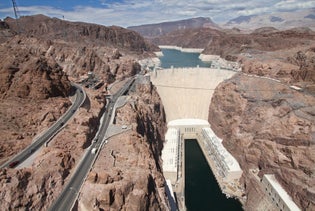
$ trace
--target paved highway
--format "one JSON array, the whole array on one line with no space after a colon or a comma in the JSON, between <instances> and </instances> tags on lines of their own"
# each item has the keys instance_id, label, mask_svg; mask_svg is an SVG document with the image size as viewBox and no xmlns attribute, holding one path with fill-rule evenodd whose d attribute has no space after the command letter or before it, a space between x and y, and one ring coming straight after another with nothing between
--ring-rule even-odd
<instances>
[{"instance_id":1,"label":"paved highway","mask_svg":"<svg viewBox=\"0 0 315 211\"><path fill-rule=\"evenodd\" d=\"M78 108L82 105L85 100L86 96L86 94L82 88L78 85L73 83L72 84L76 89L76 98L74 103L73 104L64 115L59 118L52 126L39 137L34 140L33 143L20 152L15 156L3 164L0 168L7 167L14 167L23 162L24 161L43 145L47 142L48 142L65 126L67 122L74 114Z\"/></svg>"},{"instance_id":2,"label":"paved highway","mask_svg":"<svg viewBox=\"0 0 315 211\"><path fill-rule=\"evenodd\" d=\"M49 210L54 211L65 211L70 210L73 206L86 176L93 164L98 155L99 152L105 142L105 134L109 124L111 113L114 111L110 108L113 108L117 99L127 91L128 91L130 87L134 81L134 78L130 78L125 84L116 94L112 96L112 100L106 105L106 109L103 115L103 121L101 124L98 132L94 138L92 143L90 147L86 151L84 156L79 163L76 168L70 180L63 190L59 196L52 205Z\"/></svg>"}]
</instances>

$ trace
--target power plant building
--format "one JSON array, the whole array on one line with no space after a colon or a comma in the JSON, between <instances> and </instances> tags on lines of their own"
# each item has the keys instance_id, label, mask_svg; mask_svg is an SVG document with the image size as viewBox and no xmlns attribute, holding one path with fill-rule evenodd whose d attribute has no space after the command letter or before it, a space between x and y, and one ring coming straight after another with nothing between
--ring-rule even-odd
<instances>
[{"instance_id":1,"label":"power plant building","mask_svg":"<svg viewBox=\"0 0 315 211\"><path fill-rule=\"evenodd\" d=\"M214 162L219 173L223 178L224 179L229 181L236 180L240 179L240 178L242 174L242 170L239 165L239 164L235 158L228 152L222 144L222 140L216 136L214 132L209 128L204 128L203 127L202 132L203 141L207 149L209 154Z\"/></svg>"},{"instance_id":2,"label":"power plant building","mask_svg":"<svg viewBox=\"0 0 315 211\"><path fill-rule=\"evenodd\" d=\"M166 178L170 179L170 181L171 181L173 185L177 180L178 166L179 160L178 154L179 154L180 134L179 130L175 128L169 128L165 136L165 140L164 147L162 152L163 168L163 172Z\"/></svg>"}]
</instances>

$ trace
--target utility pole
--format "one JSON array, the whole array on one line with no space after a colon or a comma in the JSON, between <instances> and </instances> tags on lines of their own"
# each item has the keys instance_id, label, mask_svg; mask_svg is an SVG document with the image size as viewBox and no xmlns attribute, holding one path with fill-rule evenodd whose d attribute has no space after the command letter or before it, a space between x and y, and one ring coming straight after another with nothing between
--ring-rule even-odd
<instances>
[{"instance_id":1,"label":"utility pole","mask_svg":"<svg viewBox=\"0 0 315 211\"><path fill-rule=\"evenodd\" d=\"M17 30L18 34L21 32L19 22L18 18L19 20L19 13L17 5L15 0L12 0L13 7L16 21L17 26Z\"/></svg>"}]
</instances>

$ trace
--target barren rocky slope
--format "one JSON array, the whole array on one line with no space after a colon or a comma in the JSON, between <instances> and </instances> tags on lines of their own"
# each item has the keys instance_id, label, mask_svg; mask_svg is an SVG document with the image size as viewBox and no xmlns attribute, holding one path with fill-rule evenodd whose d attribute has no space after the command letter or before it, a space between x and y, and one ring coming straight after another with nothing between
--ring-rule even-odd
<instances>
[{"instance_id":1,"label":"barren rocky slope","mask_svg":"<svg viewBox=\"0 0 315 211\"><path fill-rule=\"evenodd\" d=\"M96 132L100 117L100 112L103 108L105 99L99 92L95 91L87 90L87 94L89 99L70 121L66 127L55 137L48 147L43 148L38 152L31 165L20 169L0 169L0 181L1 191L0 203L3 210L16 210L20 209L33 210L47 210L52 203L59 195L64 185L68 180L74 168L80 159L84 151L90 144ZM49 105L48 109L52 110Z\"/></svg>"},{"instance_id":2,"label":"barren rocky slope","mask_svg":"<svg viewBox=\"0 0 315 211\"><path fill-rule=\"evenodd\" d=\"M100 87L119 79L133 75L141 69L136 59L150 54L150 47L141 36L131 31L116 27L110 28L92 24L67 22L38 15L20 18L20 25L24 26L21 34L17 36L16 22L12 19L8 18L1 23L0 33L10 33L1 44L1 76L0 80L1 86L0 95L3 100L3 114L4 122L13 122L7 119L15 118L14 122L20 122L22 126L18 126L21 131L17 132L15 126L9 124L3 126L5 140L12 140L13 143L25 136L29 136L27 143L40 131L48 125L42 127L40 122L47 121L51 124L62 114L69 105L69 101L58 101L54 102L57 96L68 97L70 92L70 83L66 75L71 76L72 80L83 81L85 86ZM29 114L30 110L24 109L21 113L24 117L15 116L16 111L22 102L39 116ZM47 102L38 102L46 99L55 104L51 108L60 108L50 112L46 111L40 112L42 108L50 107L43 104ZM6 149L12 145L10 143L3 151L5 160L8 151L11 155L16 150ZM88 72L93 72L91 79L86 76ZM72 33L77 33L81 36L76 36ZM59 34L63 31L67 34ZM32 106L42 103L43 105ZM7 136L11 133L16 135ZM18 149L22 146L16 145Z\"/></svg>"},{"instance_id":3,"label":"barren rocky slope","mask_svg":"<svg viewBox=\"0 0 315 211\"><path fill-rule=\"evenodd\" d=\"M35 15L33 16L24 16L19 19L20 28L18 30L15 19L7 18L3 21L16 33L19 31L26 36L32 36L47 40L63 40L67 42L80 42L89 45L89 44L94 46L99 45L103 46L105 45L109 47L122 49L126 51L130 51L140 53L151 52L155 47L146 42L140 35L133 31L116 26L107 27L99 25L80 22L71 22L49 17L42 15Z\"/></svg>"},{"instance_id":4,"label":"barren rocky slope","mask_svg":"<svg viewBox=\"0 0 315 211\"><path fill-rule=\"evenodd\" d=\"M225 34L224 33L218 30L207 28L198 28L196 29L177 30L161 36L155 38L151 40L154 44L159 45L173 45L182 47L187 48L205 48L212 41L213 37L219 36L223 36Z\"/></svg>"},{"instance_id":5,"label":"barren rocky slope","mask_svg":"<svg viewBox=\"0 0 315 211\"><path fill-rule=\"evenodd\" d=\"M223 36L215 36L211 42L205 48L203 53L208 54L214 54L219 55L224 58L228 58L229 54L232 57L241 53L247 53L255 55L258 55L265 52L272 51L288 50L297 47L310 46L311 42L314 42L315 38L315 32L298 28L288 30L284 31L271 31L267 28L263 28L266 30L257 30L250 34L226 34Z\"/></svg>"},{"instance_id":6,"label":"barren rocky slope","mask_svg":"<svg viewBox=\"0 0 315 211\"><path fill-rule=\"evenodd\" d=\"M245 173L243 174L245 182L248 200L245 208L252 211L262 197L256 189L254 185L255 181L250 175L249 169L254 168L260 168L259 176L263 176L264 173L273 173L301 208L311 210L315 209L314 193L315 153L315 97L289 88L288 86L269 79L247 76L239 73L237 76L219 86L214 93L209 112L209 121L212 127L224 140L224 144L231 153L236 157Z\"/></svg>"},{"instance_id":7,"label":"barren rocky slope","mask_svg":"<svg viewBox=\"0 0 315 211\"><path fill-rule=\"evenodd\" d=\"M245 208L249 210L256 209L264 197L255 178L251 176L249 169L260 169L259 177L266 173L273 173L299 206L304 209L312 211L315 207L314 195L315 151L315 94L314 90L315 82L314 78L315 70L315 54L314 47L301 45L291 49L264 52L249 58L240 56L244 71L228 81L221 84L215 91L209 110L209 121L212 127L225 140L224 144L232 154L236 157L245 173L243 175L248 199ZM295 85L302 88L302 92L292 89L289 85Z\"/></svg>"},{"instance_id":8,"label":"barren rocky slope","mask_svg":"<svg viewBox=\"0 0 315 211\"><path fill-rule=\"evenodd\" d=\"M0 91L1 105L0 117L2 123L0 129L0 147L1 151L0 158L2 162L12 155L19 151L29 144L34 136L50 125L69 107L70 103L65 97L69 96L71 90L71 86L67 76L56 62L48 60L39 54L34 53L27 43L19 42L17 40L0 46Z\"/></svg>"},{"instance_id":9,"label":"barren rocky slope","mask_svg":"<svg viewBox=\"0 0 315 211\"><path fill-rule=\"evenodd\" d=\"M306 46L310 46L311 42L315 40L315 32L312 31L306 28L296 28L284 31L279 31L274 28L268 27L264 27L256 30L249 34L243 33L237 30L219 30L207 28L202 28L182 30L178 30L159 37L152 40L153 43L157 45L174 45L187 48L204 48L203 54L213 54L218 55L229 60L234 59L241 53L258 54L258 55L267 51L285 50L297 47Z\"/></svg>"},{"instance_id":10,"label":"barren rocky slope","mask_svg":"<svg viewBox=\"0 0 315 211\"><path fill-rule=\"evenodd\" d=\"M108 139L108 144L104 145L97 160L84 185L82 191L78 205L79 210L101 209L102 210L168 210L168 202L165 201L165 181L161 171L161 164L160 155L163 143L162 141L165 131L165 120L163 107L156 91L151 84L137 84L135 92L131 93L126 105L118 109L114 121L116 126L126 125L132 128L125 132Z\"/></svg>"},{"instance_id":11,"label":"barren rocky slope","mask_svg":"<svg viewBox=\"0 0 315 211\"><path fill-rule=\"evenodd\" d=\"M52 141L48 146L38 151L32 163L21 169L0 169L0 177L1 195L0 200L1 208L5 210L25 209L30 210L47 210L59 194L85 150L89 146L96 132L105 103L105 96L108 83L136 74L140 69L137 59L151 55L151 45L147 44L137 33L117 27L105 27L92 24L67 22L39 15L40 16L22 17L20 24L27 27L22 28L22 33L18 35L13 20L9 18L2 22L1 33L9 35L1 39L1 72L0 76L1 88L1 122L7 123L1 125L1 154L2 162L28 145L35 136L54 122L70 105L69 97L70 89L70 83L68 76L73 81L80 82L87 87L95 87L96 90L86 88L87 98L84 104L66 126ZM150 145L150 150L154 156L149 156L147 162L153 164L160 149ZM150 203L151 198L146 198L139 201L155 207L157 203ZM158 170L154 170L152 178L162 178ZM146 141L141 142L146 150ZM158 200L163 200L160 195ZM150 170L150 166L144 166Z\"/></svg>"}]
</instances>

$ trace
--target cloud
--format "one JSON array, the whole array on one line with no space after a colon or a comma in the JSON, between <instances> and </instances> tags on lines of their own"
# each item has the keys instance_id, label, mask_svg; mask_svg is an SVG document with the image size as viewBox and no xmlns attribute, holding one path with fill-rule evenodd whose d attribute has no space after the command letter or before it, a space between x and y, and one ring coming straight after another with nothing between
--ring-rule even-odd
<instances>
[{"instance_id":1,"label":"cloud","mask_svg":"<svg viewBox=\"0 0 315 211\"><path fill-rule=\"evenodd\" d=\"M315 6L315 1L311 1L297 0L283 0L275 4L275 8L280 11L290 11L300 9L314 8Z\"/></svg>"},{"instance_id":2,"label":"cloud","mask_svg":"<svg viewBox=\"0 0 315 211\"><path fill-rule=\"evenodd\" d=\"M224 22L242 15L252 15L276 12L277 11L285 11L311 8L315 8L315 1L297 0L250 0L252 1L244 0L185 0L122 0L98 0L98 5L94 4L90 6L82 6L78 5L69 10L58 8L51 6L29 6L19 7L20 13L22 15L42 14L54 17L62 18L64 16L66 20L89 22L105 25L113 25L128 26L177 20L203 16L210 17L217 22ZM11 7L0 9L0 17L10 16L14 15Z\"/></svg>"}]
</instances>

